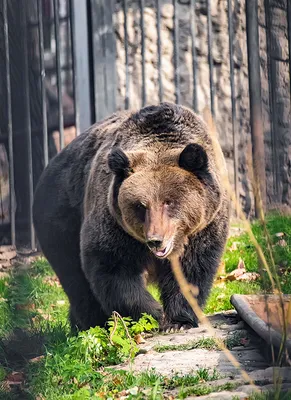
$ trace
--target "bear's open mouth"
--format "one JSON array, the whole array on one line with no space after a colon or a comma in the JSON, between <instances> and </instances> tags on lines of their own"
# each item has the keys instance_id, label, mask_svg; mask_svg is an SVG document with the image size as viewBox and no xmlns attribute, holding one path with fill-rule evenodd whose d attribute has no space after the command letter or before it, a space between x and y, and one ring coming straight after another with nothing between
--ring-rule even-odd
<instances>
[{"instance_id":1,"label":"bear's open mouth","mask_svg":"<svg viewBox=\"0 0 291 400\"><path fill-rule=\"evenodd\" d=\"M164 258L172 251L173 245L173 240L170 240L167 245L164 249L158 249L160 250L154 249L152 249L153 253L159 258Z\"/></svg>"}]
</instances>

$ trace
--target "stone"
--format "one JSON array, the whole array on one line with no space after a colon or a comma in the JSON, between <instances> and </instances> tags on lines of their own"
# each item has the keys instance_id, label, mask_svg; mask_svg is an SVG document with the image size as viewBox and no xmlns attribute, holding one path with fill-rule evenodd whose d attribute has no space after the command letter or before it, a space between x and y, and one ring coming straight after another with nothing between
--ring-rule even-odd
<instances>
[{"instance_id":1,"label":"stone","mask_svg":"<svg viewBox=\"0 0 291 400\"><path fill-rule=\"evenodd\" d=\"M235 400L246 400L247 396L247 393L242 391L236 392L235 393L227 391L220 391L222 392L212 393L211 393L205 396L190 396L185 399L190 400L194 399L205 400L212 399L221 400L233 400L235 397Z\"/></svg>"}]
</instances>

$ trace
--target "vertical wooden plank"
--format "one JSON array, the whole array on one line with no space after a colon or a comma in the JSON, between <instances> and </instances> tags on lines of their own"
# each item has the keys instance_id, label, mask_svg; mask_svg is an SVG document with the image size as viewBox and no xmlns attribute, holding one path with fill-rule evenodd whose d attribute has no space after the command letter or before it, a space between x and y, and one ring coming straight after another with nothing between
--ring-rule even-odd
<instances>
[{"instance_id":1,"label":"vertical wooden plank","mask_svg":"<svg viewBox=\"0 0 291 400\"><path fill-rule=\"evenodd\" d=\"M178 6L178 2L177 0L173 0L174 13L173 17L174 33L173 32L174 40L173 46L174 48L174 71L175 93L175 100L176 104L180 104L181 97L180 92L180 75L179 68L180 64L179 49L179 27Z\"/></svg>"},{"instance_id":2,"label":"vertical wooden plank","mask_svg":"<svg viewBox=\"0 0 291 400\"><path fill-rule=\"evenodd\" d=\"M91 15L92 37L92 47L94 66L94 87L95 109L95 117L96 121L103 119L108 115L116 111L116 69L116 59L115 36L113 24L114 0L91 0Z\"/></svg>"},{"instance_id":3,"label":"vertical wooden plank","mask_svg":"<svg viewBox=\"0 0 291 400\"><path fill-rule=\"evenodd\" d=\"M14 247L16 243L15 209L14 178L14 157L13 134L12 111L11 89L10 68L9 36L7 0L3 0L4 39L5 58L6 86L7 114L8 136L8 145L9 153L8 151L9 167L9 185L10 197L10 221L11 243Z\"/></svg>"},{"instance_id":4,"label":"vertical wooden plank","mask_svg":"<svg viewBox=\"0 0 291 400\"><path fill-rule=\"evenodd\" d=\"M235 193L237 201L239 201L238 178L238 148L237 127L236 104L236 98L235 83L234 60L234 54L233 37L234 39L233 24L232 0L228 0L228 23L229 45L229 52L230 74L231 95L232 113L232 134L233 138L234 170L234 179Z\"/></svg>"},{"instance_id":5,"label":"vertical wooden plank","mask_svg":"<svg viewBox=\"0 0 291 400\"><path fill-rule=\"evenodd\" d=\"M30 89L29 72L28 45L29 47L28 38L28 23L27 8L24 0L22 0L21 4L23 12L23 16L22 25L23 31L24 59L23 68L24 74L25 96L24 100L25 114L25 130L27 145L28 171L28 184L29 192L28 190L29 200L28 217L29 223L30 245L32 250L34 251L36 247L36 241L34 228L33 223L33 217L32 213L33 199L34 190L33 177L33 163L32 142L31 121L30 98Z\"/></svg>"},{"instance_id":6,"label":"vertical wooden plank","mask_svg":"<svg viewBox=\"0 0 291 400\"><path fill-rule=\"evenodd\" d=\"M266 205L266 183L265 160L264 137L262 111L261 83L260 72L259 36L258 25L258 0L246 0L246 17L248 60L249 84L250 110L250 120L252 140L253 167L254 171L255 187L257 192L259 189L262 202L263 211L265 211ZM255 196L255 209L256 217L261 216L261 205L258 196Z\"/></svg>"},{"instance_id":7,"label":"vertical wooden plank","mask_svg":"<svg viewBox=\"0 0 291 400\"><path fill-rule=\"evenodd\" d=\"M86 1L72 0L70 2L70 10L71 38L72 48L73 70L74 92L75 116L75 120L77 135L86 130L93 122L92 112L91 89L90 91L91 83L89 49L88 9Z\"/></svg>"},{"instance_id":8,"label":"vertical wooden plank","mask_svg":"<svg viewBox=\"0 0 291 400\"><path fill-rule=\"evenodd\" d=\"M211 109L212 115L215 116L215 106L214 102L215 97L214 78L213 79L214 72L213 57L212 53L213 45L213 35L212 28L211 7L211 0L207 0L206 4L207 6L207 33L208 51L208 55L209 75L210 95Z\"/></svg>"}]
</instances>

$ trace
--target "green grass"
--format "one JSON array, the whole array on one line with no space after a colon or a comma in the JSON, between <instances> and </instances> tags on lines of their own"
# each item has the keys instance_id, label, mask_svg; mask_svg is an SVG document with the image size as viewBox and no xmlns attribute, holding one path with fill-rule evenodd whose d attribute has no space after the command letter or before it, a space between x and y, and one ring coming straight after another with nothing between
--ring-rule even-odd
<instances>
[{"instance_id":1,"label":"green grass","mask_svg":"<svg viewBox=\"0 0 291 400\"><path fill-rule=\"evenodd\" d=\"M213 288L207 301L204 311L207 314L212 314L218 312L229 310L234 308L230 302L230 296L235 293L238 294L252 294L257 293L261 291L261 284L254 282L245 282L233 281L231 282L226 282L222 287L218 286Z\"/></svg>"},{"instance_id":2,"label":"green grass","mask_svg":"<svg viewBox=\"0 0 291 400\"><path fill-rule=\"evenodd\" d=\"M276 268L274 272L280 272L281 269L287 269L287 273L281 277L282 290L286 293L291 293L291 217L284 216L277 213L272 213L266 217L266 223L271 243L273 256ZM238 237L229 238L223 258L226 268L226 272L231 272L237 267L240 257L244 262L248 272L260 272L258 261L254 245L251 242L247 234L243 234ZM267 240L264 231L259 222L255 221L252 225L252 230L262 249L269 265L272 265L270 255L267 249ZM237 249L235 250L230 250L235 242ZM278 238L277 234L284 234Z\"/></svg>"},{"instance_id":3,"label":"green grass","mask_svg":"<svg viewBox=\"0 0 291 400\"><path fill-rule=\"evenodd\" d=\"M228 310L234 308L230 303L230 296L235 293L238 294L251 294L258 293L263 291L270 292L271 290L270 280L265 271L261 271L259 267L257 255L255 248L248 235L245 233L239 236L229 237L223 257L226 272L229 273L237 268L240 258L244 261L247 272L256 272L260 273L261 277L258 281L252 282L228 281L223 284L218 286L214 286L209 297L204 310L206 314ZM291 294L291 217L283 216L277 213L273 213L267 216L266 221L267 228L270 238L275 266L275 270L273 270L273 275L278 274L281 287L283 293L287 294ZM271 258L268 249L266 236L262 227L257 221L252 224L252 230L262 249L267 260L269 266L271 266ZM284 240L283 245L280 244L280 240ZM278 238L277 234L284 234Z\"/></svg>"}]
</instances>

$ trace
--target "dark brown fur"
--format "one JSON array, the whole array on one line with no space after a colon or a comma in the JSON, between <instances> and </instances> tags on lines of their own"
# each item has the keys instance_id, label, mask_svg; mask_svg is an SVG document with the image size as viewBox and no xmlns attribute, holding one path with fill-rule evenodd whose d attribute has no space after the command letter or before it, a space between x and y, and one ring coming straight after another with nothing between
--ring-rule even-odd
<instances>
[{"instance_id":1,"label":"dark brown fur","mask_svg":"<svg viewBox=\"0 0 291 400\"><path fill-rule=\"evenodd\" d=\"M196 326L197 319L181 293L172 273L168 259L173 252L179 254L186 277L193 284L199 286L199 304L203 305L209 292L227 238L229 214L229 203L222 185L221 167L225 170L225 163L221 152L217 162L214 151L213 141L203 120L185 107L164 103L159 106L147 107L136 113L121 112L94 126L75 140L53 159L41 178L36 191L34 205L34 223L42 250L57 273L71 303L71 321L82 329L97 325L103 325L114 310L137 319L144 311L151 314L164 323ZM160 287L164 312L145 289L144 274L148 269Z\"/></svg>"}]
</instances>

